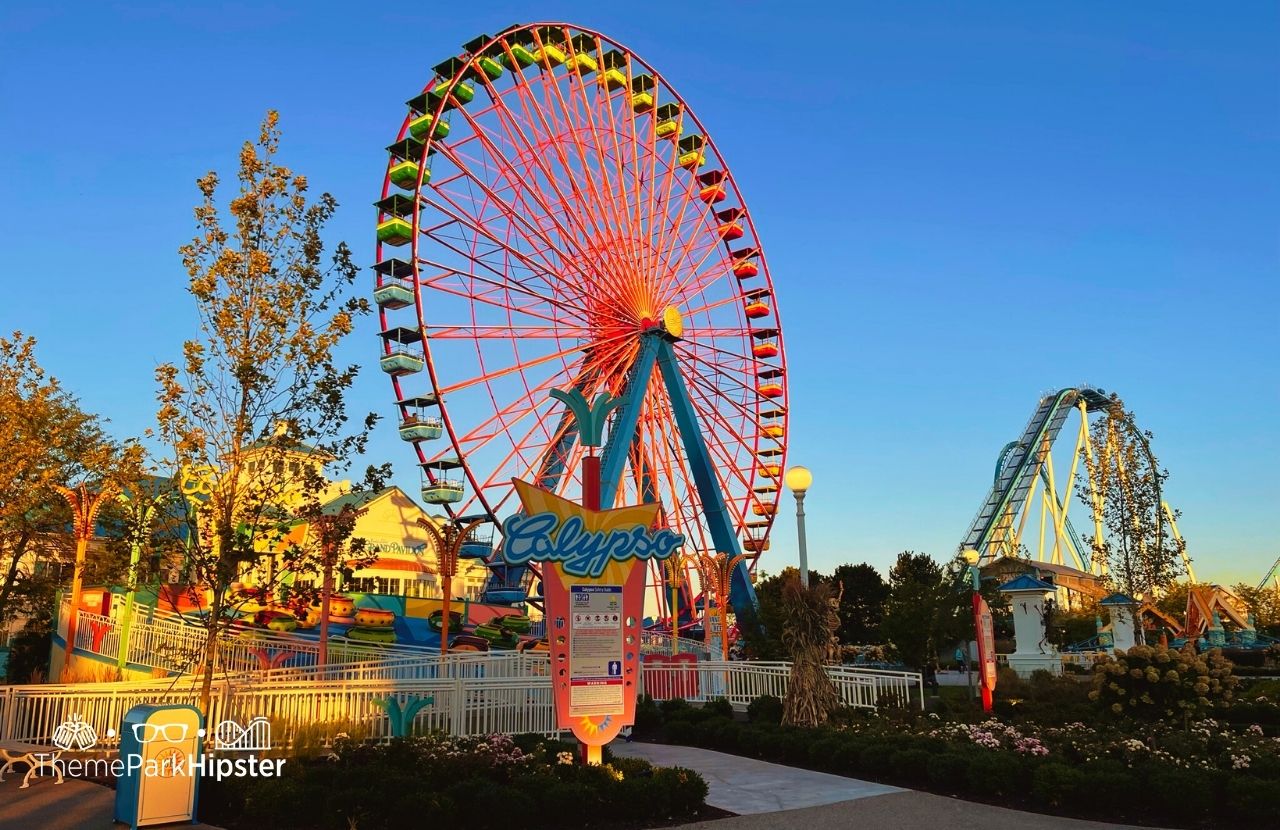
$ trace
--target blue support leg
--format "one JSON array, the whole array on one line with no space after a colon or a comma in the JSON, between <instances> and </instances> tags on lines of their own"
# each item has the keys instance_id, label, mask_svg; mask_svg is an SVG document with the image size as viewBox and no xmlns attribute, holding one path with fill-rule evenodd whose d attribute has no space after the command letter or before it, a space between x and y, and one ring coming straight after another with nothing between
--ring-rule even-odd
<instances>
[{"instance_id":1,"label":"blue support leg","mask_svg":"<svg viewBox=\"0 0 1280 830\"><path fill-rule=\"evenodd\" d=\"M673 347L669 340L661 338L657 356L657 363L668 392L686 456L690 464L704 514L716 551L734 556L742 551L721 490L715 475L714 466L704 439L696 412L679 371ZM759 609L747 566L741 561L731 576L730 603L738 614Z\"/></svg>"}]
</instances>

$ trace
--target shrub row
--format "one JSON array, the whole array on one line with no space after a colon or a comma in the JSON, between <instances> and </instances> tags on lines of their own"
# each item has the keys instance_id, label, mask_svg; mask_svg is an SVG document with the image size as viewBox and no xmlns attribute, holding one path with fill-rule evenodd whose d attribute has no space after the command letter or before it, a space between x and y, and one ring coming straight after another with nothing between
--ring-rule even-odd
<instances>
[{"instance_id":1,"label":"shrub row","mask_svg":"<svg viewBox=\"0 0 1280 830\"><path fill-rule=\"evenodd\" d=\"M1136 760L1132 766L1115 759L1018 754L916 734L891 734L832 728L804 729L782 726L774 719L782 704L775 698L753 700L747 724L726 715L723 707L696 709L676 700L649 706L649 735L669 742L690 745L896 785L923 789L1023 809L1092 818L1151 822L1180 827L1216 826L1230 818L1235 826L1273 826L1275 805L1280 803L1280 770L1264 767L1228 772L1178 767L1163 762Z\"/></svg>"},{"instance_id":2,"label":"shrub row","mask_svg":"<svg viewBox=\"0 0 1280 830\"><path fill-rule=\"evenodd\" d=\"M451 750L426 758L418 747L425 739L397 740L388 745L343 745L330 756L290 760L279 778L232 778L202 783L200 819L236 830L269 827L281 830L403 830L428 820L432 825L482 829L640 826L695 819L705 807L706 783L696 772L679 768L657 768L640 759L611 758L605 767L562 762L577 755L576 745L517 735L514 743L533 758L504 765L492 764L489 751Z\"/></svg>"}]
</instances>

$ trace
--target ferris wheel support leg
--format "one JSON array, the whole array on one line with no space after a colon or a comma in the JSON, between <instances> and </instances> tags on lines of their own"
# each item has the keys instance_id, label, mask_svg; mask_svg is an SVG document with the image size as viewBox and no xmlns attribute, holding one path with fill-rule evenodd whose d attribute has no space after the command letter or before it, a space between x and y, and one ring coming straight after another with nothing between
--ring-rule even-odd
<instances>
[{"instance_id":1,"label":"ferris wheel support leg","mask_svg":"<svg viewBox=\"0 0 1280 830\"><path fill-rule=\"evenodd\" d=\"M660 339L657 360L669 397L703 510L717 552L733 557L741 553L737 536L721 490L718 484L709 450L706 445L697 415L676 362L676 356L669 340ZM729 600L739 614L745 610L756 611L758 606L745 561L739 561L732 574Z\"/></svg>"},{"instance_id":2,"label":"ferris wheel support leg","mask_svg":"<svg viewBox=\"0 0 1280 830\"><path fill-rule=\"evenodd\" d=\"M652 375L659 348L663 342L657 334L651 334L642 338L641 349L633 365L631 374L621 396L622 404L611 427L601 460L601 509L609 509L613 507L631 445L636 432L648 382Z\"/></svg>"}]
</instances>

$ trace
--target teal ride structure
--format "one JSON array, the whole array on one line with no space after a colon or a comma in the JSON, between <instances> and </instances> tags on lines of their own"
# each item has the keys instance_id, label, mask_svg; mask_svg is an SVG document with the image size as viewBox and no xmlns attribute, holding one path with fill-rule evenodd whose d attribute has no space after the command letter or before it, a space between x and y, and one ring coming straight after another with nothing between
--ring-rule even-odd
<instances>
[{"instance_id":1,"label":"teal ride structure","mask_svg":"<svg viewBox=\"0 0 1280 830\"><path fill-rule=\"evenodd\" d=\"M572 413L551 391L617 397L600 457L602 506L658 502L660 525L684 535L686 553L748 554L733 575L730 602L739 610L754 603L750 572L768 546L786 457L788 419L786 362L775 294L760 240L738 185L708 132L668 81L633 52L598 32L565 23L537 23L477 36L436 64L424 87L407 99L407 110L391 144L377 211L375 285L383 348L380 362L394 389L400 436L413 447L421 472L421 497L459 523L481 519L460 554L486 563L491 573L480 601L516 605L540 600L537 569L504 562L499 521L519 509L511 480L522 478L573 500L582 500L582 458L593 454ZM688 616L696 606L693 574L685 573L677 613ZM667 608L664 577L656 567L650 576L655 608ZM519 631L482 631L496 645Z\"/></svg>"}]
</instances>

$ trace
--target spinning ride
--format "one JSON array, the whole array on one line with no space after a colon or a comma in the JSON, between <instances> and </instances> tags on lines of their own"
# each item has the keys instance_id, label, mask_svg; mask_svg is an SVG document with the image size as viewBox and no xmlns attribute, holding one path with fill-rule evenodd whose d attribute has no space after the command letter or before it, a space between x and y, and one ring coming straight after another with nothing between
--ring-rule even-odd
<instances>
[{"instance_id":1,"label":"spinning ride","mask_svg":"<svg viewBox=\"0 0 1280 830\"><path fill-rule=\"evenodd\" d=\"M687 554L747 552L749 558L734 572L732 602L737 608L752 598L748 569L768 546L787 446L787 383L781 330L768 269L745 202L709 134L669 83L640 58L602 34L567 24L515 25L494 36L481 35L435 67L435 75L413 99L390 153L378 214L377 291L384 349L381 366L391 377L400 411L400 435L414 446L422 471L422 497L457 518L486 520L462 555L486 558L493 573L483 598L486 602L521 602L535 581L524 569L504 564L494 532L499 519L518 509L511 481L519 477L580 501L582 446L573 417L548 393L577 388L588 400L605 391L624 400L612 416L602 462L602 505L659 502L659 523L684 535ZM660 590L663 579L655 567L651 583Z\"/></svg>"}]
</instances>

